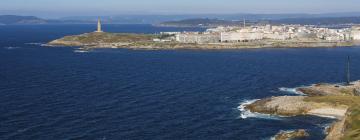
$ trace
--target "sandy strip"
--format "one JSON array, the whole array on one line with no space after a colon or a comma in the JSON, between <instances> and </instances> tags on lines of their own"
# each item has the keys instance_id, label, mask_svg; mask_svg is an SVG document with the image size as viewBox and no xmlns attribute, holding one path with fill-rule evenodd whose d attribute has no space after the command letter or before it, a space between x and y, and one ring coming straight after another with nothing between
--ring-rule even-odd
<instances>
[{"instance_id":1,"label":"sandy strip","mask_svg":"<svg viewBox=\"0 0 360 140\"><path fill-rule=\"evenodd\" d=\"M345 116L346 112L347 112L347 108L322 108L318 109L313 109L308 112L307 113L307 114L312 115L314 115L324 117L329 116L327 117L332 117L340 119Z\"/></svg>"}]
</instances>

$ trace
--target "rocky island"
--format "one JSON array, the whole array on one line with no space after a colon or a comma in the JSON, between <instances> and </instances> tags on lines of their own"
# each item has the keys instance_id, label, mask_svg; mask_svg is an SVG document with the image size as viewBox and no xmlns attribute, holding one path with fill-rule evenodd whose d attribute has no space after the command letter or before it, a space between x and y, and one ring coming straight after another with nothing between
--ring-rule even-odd
<instances>
[{"instance_id":1,"label":"rocky island","mask_svg":"<svg viewBox=\"0 0 360 140\"><path fill-rule=\"evenodd\" d=\"M338 121L336 122L327 130L328 134L325 140L351 140L360 139L360 91L359 93L360 85L360 81L356 81L349 84L350 85L334 84L318 84L307 87L298 88L297 91L303 93L308 96L288 96L272 97L260 100L244 107L252 112L276 115L287 116L312 115L330 117L336 118ZM289 136L282 134L279 138L279 140L284 137Z\"/></svg>"},{"instance_id":2,"label":"rocky island","mask_svg":"<svg viewBox=\"0 0 360 140\"><path fill-rule=\"evenodd\" d=\"M290 25L274 26L268 25L264 26L238 27L220 27L209 29L204 32L163 32L159 34L140 34L118 33L109 33L101 31L101 23L99 19L98 24L98 30L95 32L78 35L66 36L62 38L54 40L47 44L51 46L79 46L85 49L104 48L118 48L141 49L233 49L256 48L286 48L309 47L340 47L357 45L360 39L360 27L354 27L351 29L337 29L317 28L310 26Z\"/></svg>"}]
</instances>

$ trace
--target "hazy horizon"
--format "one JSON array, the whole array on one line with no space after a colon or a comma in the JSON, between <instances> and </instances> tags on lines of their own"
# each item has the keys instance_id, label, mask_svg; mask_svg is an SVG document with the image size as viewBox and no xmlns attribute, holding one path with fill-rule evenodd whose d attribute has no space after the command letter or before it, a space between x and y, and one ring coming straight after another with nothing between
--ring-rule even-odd
<instances>
[{"instance_id":1,"label":"hazy horizon","mask_svg":"<svg viewBox=\"0 0 360 140\"><path fill-rule=\"evenodd\" d=\"M123 16L121 15L128 16L175 16L180 15L178 16L185 15L214 15L235 15L239 14L240 16L241 14L248 15L246 14L253 15L251 14L258 15L282 15L290 14L288 15L294 14L294 15L298 14L311 15L315 15L336 14L343 14L341 15L350 14L355 14L360 17L360 11L346 12L334 12L314 13L243 13L239 12L235 13L157 13L153 12L155 13L146 12L148 13L134 12L124 12L108 13L104 12L101 14L90 14L86 13L82 14L64 14L62 13L60 14L56 12L50 12L53 14L49 14L49 12L46 12L46 14L42 13L45 11L31 11L33 12L25 11L18 11L0 10L0 15L7 15L28 16L33 16L48 19L55 19L71 17L105 17L110 16L108 17L115 16Z\"/></svg>"},{"instance_id":2,"label":"hazy horizon","mask_svg":"<svg viewBox=\"0 0 360 140\"><path fill-rule=\"evenodd\" d=\"M60 17L77 16L100 16L123 15L135 14L140 15L163 15L186 14L241 14L245 13L256 14L289 14L300 13L309 14L332 13L336 13L359 12L360 6L355 4L357 0L345 0L341 2L334 0L314 0L310 1L292 0L294 1L280 0L271 1L261 0L246 1L226 0L221 1L211 0L202 0L194 1L188 0L178 1L156 0L151 1L141 0L124 1L110 0L97 1L95 0L64 0L60 1L44 0L34 0L30 1L24 0L3 0L0 5L0 15L10 14L17 15L32 15L42 17L52 17L56 18Z\"/></svg>"}]
</instances>

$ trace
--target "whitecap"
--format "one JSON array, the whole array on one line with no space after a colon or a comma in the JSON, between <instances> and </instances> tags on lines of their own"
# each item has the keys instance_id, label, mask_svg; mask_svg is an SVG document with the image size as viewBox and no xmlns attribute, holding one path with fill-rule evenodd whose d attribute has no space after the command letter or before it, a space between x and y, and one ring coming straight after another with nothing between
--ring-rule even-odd
<instances>
[{"instance_id":1,"label":"whitecap","mask_svg":"<svg viewBox=\"0 0 360 140\"><path fill-rule=\"evenodd\" d=\"M299 87L295 88L290 88L282 87L278 89L280 90L279 91L293 94L300 95L307 95L303 93L302 92L297 90Z\"/></svg>"},{"instance_id":2,"label":"whitecap","mask_svg":"<svg viewBox=\"0 0 360 140\"><path fill-rule=\"evenodd\" d=\"M241 113L239 117L239 118L243 119L252 118L257 118L268 119L272 119L279 120L280 118L280 116L276 116L267 114L264 114L252 112L249 110L245 109L247 105L249 105L259 100L260 99L256 99L252 100L246 100L240 103L240 104L237 108Z\"/></svg>"},{"instance_id":3,"label":"whitecap","mask_svg":"<svg viewBox=\"0 0 360 140\"><path fill-rule=\"evenodd\" d=\"M316 125L322 129L324 130L322 131L324 135L325 133L327 135L328 132L327 131L330 127L331 129L331 125L332 126L334 122L330 123L322 124L318 124Z\"/></svg>"},{"instance_id":4,"label":"whitecap","mask_svg":"<svg viewBox=\"0 0 360 140\"><path fill-rule=\"evenodd\" d=\"M74 50L74 53L88 53L90 51L82 50Z\"/></svg>"},{"instance_id":5,"label":"whitecap","mask_svg":"<svg viewBox=\"0 0 360 140\"><path fill-rule=\"evenodd\" d=\"M19 49L21 47L14 47L10 46L8 47L4 47L4 49L10 50Z\"/></svg>"},{"instance_id":6,"label":"whitecap","mask_svg":"<svg viewBox=\"0 0 360 140\"><path fill-rule=\"evenodd\" d=\"M54 47L56 45L43 44L43 43L39 45L42 47Z\"/></svg>"},{"instance_id":7,"label":"whitecap","mask_svg":"<svg viewBox=\"0 0 360 140\"><path fill-rule=\"evenodd\" d=\"M335 116L325 115L315 114L311 114L311 115L320 117L325 118L333 119L337 119L337 117Z\"/></svg>"},{"instance_id":8,"label":"whitecap","mask_svg":"<svg viewBox=\"0 0 360 140\"><path fill-rule=\"evenodd\" d=\"M25 43L25 45L33 45L40 46L44 43Z\"/></svg>"}]
</instances>

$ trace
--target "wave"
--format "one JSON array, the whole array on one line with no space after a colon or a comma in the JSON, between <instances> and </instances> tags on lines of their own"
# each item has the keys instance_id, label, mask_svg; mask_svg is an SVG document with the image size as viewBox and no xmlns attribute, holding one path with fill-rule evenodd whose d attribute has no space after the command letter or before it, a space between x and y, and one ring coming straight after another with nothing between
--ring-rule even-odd
<instances>
[{"instance_id":1,"label":"wave","mask_svg":"<svg viewBox=\"0 0 360 140\"><path fill-rule=\"evenodd\" d=\"M237 108L241 113L239 117L239 118L243 119L252 118L256 118L269 119L273 119L277 120L281 119L280 116L276 116L267 114L264 114L252 112L248 110L245 109L246 106L251 104L259 100L260 99L256 99L252 100L246 100L240 103L240 104Z\"/></svg>"},{"instance_id":2,"label":"wave","mask_svg":"<svg viewBox=\"0 0 360 140\"><path fill-rule=\"evenodd\" d=\"M34 45L39 46L43 44L44 43L25 43L25 45Z\"/></svg>"},{"instance_id":3,"label":"wave","mask_svg":"<svg viewBox=\"0 0 360 140\"><path fill-rule=\"evenodd\" d=\"M90 51L91 50L83 49L79 48L81 49L76 49L75 48L74 53L89 53Z\"/></svg>"},{"instance_id":4,"label":"wave","mask_svg":"<svg viewBox=\"0 0 360 140\"><path fill-rule=\"evenodd\" d=\"M293 94L300 95L307 95L297 90L299 87L295 88L290 88L283 87L279 88L279 91Z\"/></svg>"},{"instance_id":5,"label":"wave","mask_svg":"<svg viewBox=\"0 0 360 140\"><path fill-rule=\"evenodd\" d=\"M50 45L46 43L25 43L25 45L31 45L35 46L48 47L53 47L56 45Z\"/></svg>"},{"instance_id":6,"label":"wave","mask_svg":"<svg viewBox=\"0 0 360 140\"><path fill-rule=\"evenodd\" d=\"M43 43L39 45L42 47L54 47L56 45L43 44Z\"/></svg>"},{"instance_id":7,"label":"wave","mask_svg":"<svg viewBox=\"0 0 360 140\"><path fill-rule=\"evenodd\" d=\"M326 115L312 114L311 115L319 117L333 119L337 119L337 117L333 116Z\"/></svg>"},{"instance_id":8,"label":"wave","mask_svg":"<svg viewBox=\"0 0 360 140\"><path fill-rule=\"evenodd\" d=\"M74 53L87 53L91 51L81 50L74 50Z\"/></svg>"},{"instance_id":9,"label":"wave","mask_svg":"<svg viewBox=\"0 0 360 140\"><path fill-rule=\"evenodd\" d=\"M10 50L19 49L21 47L14 47L10 46L8 47L4 47L4 49Z\"/></svg>"},{"instance_id":10,"label":"wave","mask_svg":"<svg viewBox=\"0 0 360 140\"><path fill-rule=\"evenodd\" d=\"M322 133L327 135L329 129L332 127L333 123L334 122L330 123L322 124L317 124L317 126L321 128L323 130Z\"/></svg>"}]
</instances>

